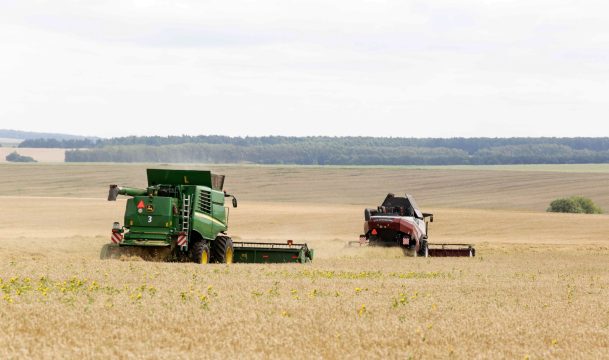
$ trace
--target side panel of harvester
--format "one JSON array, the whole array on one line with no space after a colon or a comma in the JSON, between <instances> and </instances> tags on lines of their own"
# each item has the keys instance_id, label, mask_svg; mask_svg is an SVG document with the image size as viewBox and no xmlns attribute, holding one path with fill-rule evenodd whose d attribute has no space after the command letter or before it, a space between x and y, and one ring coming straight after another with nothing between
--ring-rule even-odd
<instances>
[{"instance_id":1,"label":"side panel of harvester","mask_svg":"<svg viewBox=\"0 0 609 360\"><path fill-rule=\"evenodd\" d=\"M227 211L224 205L224 193L207 187L197 186L193 202L192 230L198 233L204 239L211 241L215 239L219 233L227 230Z\"/></svg>"}]
</instances>

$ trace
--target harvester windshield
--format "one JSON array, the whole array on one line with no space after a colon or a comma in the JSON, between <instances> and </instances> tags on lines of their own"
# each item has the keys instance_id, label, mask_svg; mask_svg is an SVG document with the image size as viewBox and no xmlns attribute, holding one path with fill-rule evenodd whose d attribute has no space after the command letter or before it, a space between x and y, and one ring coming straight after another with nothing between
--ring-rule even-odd
<instances>
[{"instance_id":1,"label":"harvester windshield","mask_svg":"<svg viewBox=\"0 0 609 360\"><path fill-rule=\"evenodd\" d=\"M387 212L392 213L396 213L400 214L403 213L407 216L414 216L421 219L423 218L423 214L419 209L413 197L407 193L405 197L396 197L392 194L388 194L381 206L386 209Z\"/></svg>"}]
</instances>

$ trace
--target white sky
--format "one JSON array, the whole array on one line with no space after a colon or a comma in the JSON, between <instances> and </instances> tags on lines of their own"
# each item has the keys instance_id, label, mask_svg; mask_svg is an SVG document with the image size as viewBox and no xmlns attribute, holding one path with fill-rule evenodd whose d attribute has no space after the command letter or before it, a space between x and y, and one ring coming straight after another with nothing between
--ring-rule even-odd
<instances>
[{"instance_id":1,"label":"white sky","mask_svg":"<svg viewBox=\"0 0 609 360\"><path fill-rule=\"evenodd\" d=\"M416 137L491 136L609 136L609 1L524 0L421 0L191 0L88 0L0 0L0 128L102 136L203 134L248 135L360 135Z\"/></svg>"}]
</instances>

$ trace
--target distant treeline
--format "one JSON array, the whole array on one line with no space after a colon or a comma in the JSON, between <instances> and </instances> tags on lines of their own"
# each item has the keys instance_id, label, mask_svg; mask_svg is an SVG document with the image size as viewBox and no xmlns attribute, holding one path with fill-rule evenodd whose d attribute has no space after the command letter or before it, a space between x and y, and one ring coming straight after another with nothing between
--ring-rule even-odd
<instances>
[{"instance_id":1,"label":"distant treeline","mask_svg":"<svg viewBox=\"0 0 609 360\"><path fill-rule=\"evenodd\" d=\"M277 136L255 137L235 137L210 135L192 136L162 136L127 137L104 139L58 139L50 138L25 140L18 146L23 147L58 148L75 149L66 151L66 162L166 162L223 163L296 164L323 165L456 165L479 164L531 164L600 163L609 162L609 137L597 138L391 138L367 137L295 137Z\"/></svg>"},{"instance_id":2,"label":"distant treeline","mask_svg":"<svg viewBox=\"0 0 609 360\"><path fill-rule=\"evenodd\" d=\"M232 145L244 147L276 145L286 144L291 145L357 147L363 146L370 147L389 147L436 148L457 149L472 154L483 149L498 147L528 145L563 145L575 150L609 151L609 137L595 138L456 138L413 138L349 137L329 137L325 136L309 137L266 136L262 137L235 137L212 135L193 136L183 135L181 136L134 136L105 139L80 139L58 140L54 138L24 140L19 147L58 148L72 149L77 148L104 148L110 146L133 145L147 145L152 146L194 144L223 145Z\"/></svg>"},{"instance_id":3,"label":"distant treeline","mask_svg":"<svg viewBox=\"0 0 609 360\"><path fill-rule=\"evenodd\" d=\"M336 165L457 165L480 164L553 164L576 163L609 163L609 138L483 138L427 139L348 137L256 137L236 138L220 136L176 137L134 137L100 140L92 148L66 151L66 162L173 162L196 163L248 163L271 164Z\"/></svg>"},{"instance_id":4,"label":"distant treeline","mask_svg":"<svg viewBox=\"0 0 609 360\"><path fill-rule=\"evenodd\" d=\"M17 147L24 148L62 148L69 149L88 148L92 148L96 146L96 141L91 139L67 139L45 138L39 139L27 139L21 142Z\"/></svg>"},{"instance_id":5,"label":"distant treeline","mask_svg":"<svg viewBox=\"0 0 609 360\"><path fill-rule=\"evenodd\" d=\"M43 138L48 139L57 139L61 140L76 139L85 139L83 138L98 139L95 137L87 137L83 136L66 134L54 133L49 133L35 132L15 130L5 129L0 129L0 138L17 139L39 139Z\"/></svg>"}]
</instances>

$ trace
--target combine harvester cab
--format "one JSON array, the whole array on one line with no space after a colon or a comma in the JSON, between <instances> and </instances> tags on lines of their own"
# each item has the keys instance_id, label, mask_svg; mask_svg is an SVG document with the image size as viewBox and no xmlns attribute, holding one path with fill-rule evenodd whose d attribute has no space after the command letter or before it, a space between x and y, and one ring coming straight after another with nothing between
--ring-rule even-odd
<instances>
[{"instance_id":1,"label":"combine harvester cab","mask_svg":"<svg viewBox=\"0 0 609 360\"><path fill-rule=\"evenodd\" d=\"M234 244L231 237L227 235L229 212L229 208L225 206L225 198L232 197L232 207L237 207L237 199L223 190L224 176L213 174L209 171L147 169L148 187L144 189L110 185L108 200L115 201L119 195L128 196L123 225L117 222L113 224L110 244L104 245L100 255L102 259L117 258L123 255L138 256L148 260L189 261L200 263L216 262L221 263L244 262L306 262L306 255L301 256L300 251L304 248L309 260L312 260L312 252L303 244L264 244L244 246L243 243ZM264 251L275 255L263 257L256 255ZM298 261L294 261L294 252L296 252ZM238 258L234 259L236 250ZM282 251L276 250L284 247Z\"/></svg>"},{"instance_id":2,"label":"combine harvester cab","mask_svg":"<svg viewBox=\"0 0 609 360\"><path fill-rule=\"evenodd\" d=\"M348 245L371 246L393 246L400 247L406 256L438 256L449 256L453 257L468 256L475 257L475 248L469 244L441 244L428 242L428 235L429 223L433 221L433 214L421 212L412 196L407 194L403 197L397 197L390 192L381 205L374 209L365 209L364 214L365 218L364 229L364 234L360 235L359 241L351 241Z\"/></svg>"}]
</instances>

